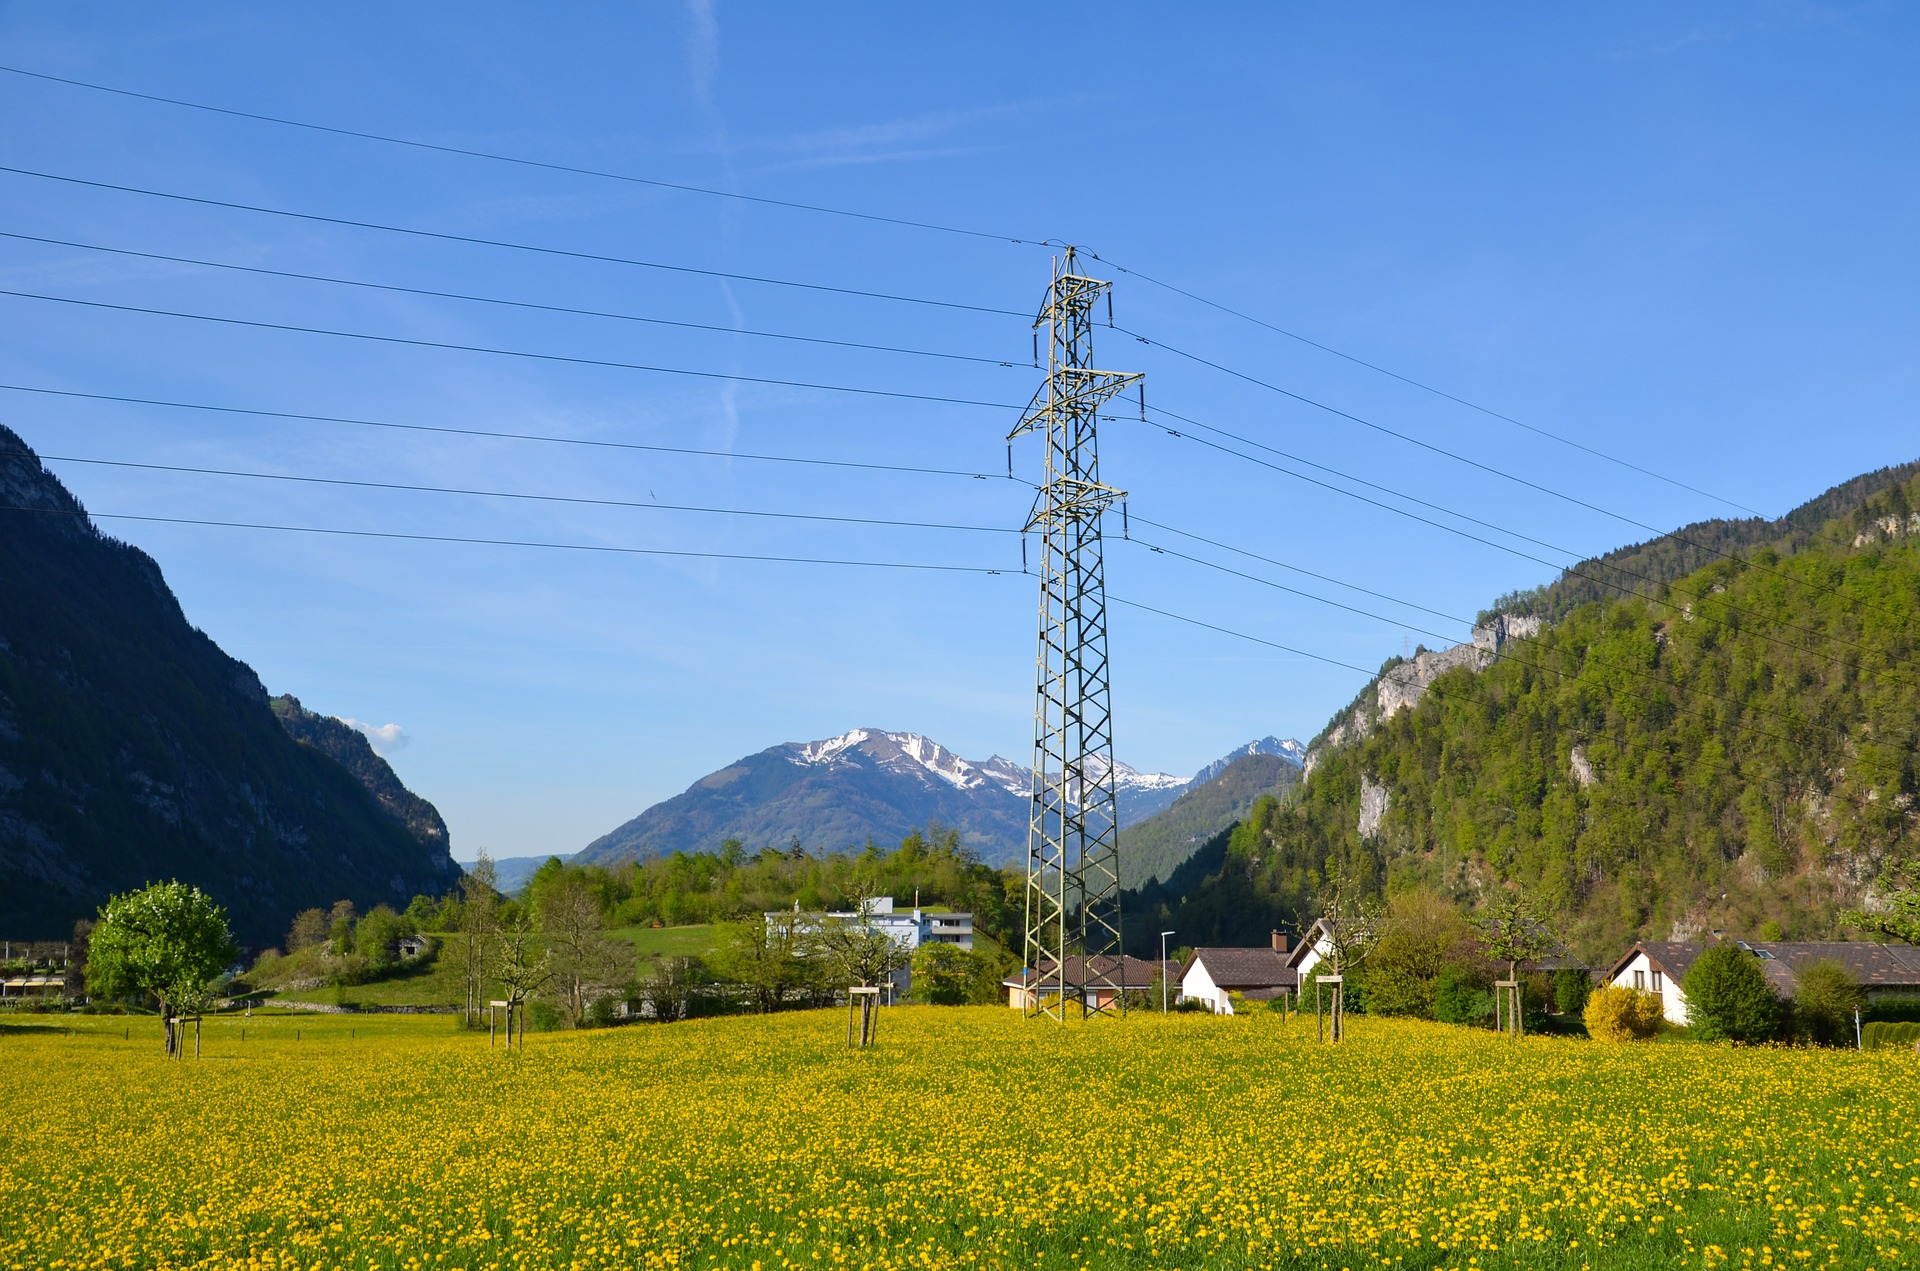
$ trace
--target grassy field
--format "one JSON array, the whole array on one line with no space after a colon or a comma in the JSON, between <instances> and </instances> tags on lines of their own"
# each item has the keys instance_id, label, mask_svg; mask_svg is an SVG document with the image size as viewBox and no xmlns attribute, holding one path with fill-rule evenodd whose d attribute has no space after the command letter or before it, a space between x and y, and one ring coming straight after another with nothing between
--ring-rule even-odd
<instances>
[{"instance_id":1,"label":"grassy field","mask_svg":"<svg viewBox=\"0 0 1920 1271\"><path fill-rule=\"evenodd\" d=\"M707 956L713 952L718 942L718 928L712 925L690 925L658 928L639 926L613 929L609 934L631 943L642 958L665 956Z\"/></svg>"},{"instance_id":2,"label":"grassy field","mask_svg":"<svg viewBox=\"0 0 1920 1271\"><path fill-rule=\"evenodd\" d=\"M1920 1066L1911 1054L1611 1046L1545 1037L1516 1042L1445 1026L1358 1019L1342 1048L1315 1046L1312 1019L1141 1016L1091 1025L1026 1024L1005 1008L886 1010L876 1050L849 1053L838 1011L535 1036L512 1056L436 1017L270 1018L209 1022L199 1061L164 1062L154 1019L55 1018L0 1017L0 1052L15 1078L0 1129L0 1268L609 1268L613 1267L1450 1268L1836 1267L1882 1271L1920 1263Z\"/></svg>"}]
</instances>

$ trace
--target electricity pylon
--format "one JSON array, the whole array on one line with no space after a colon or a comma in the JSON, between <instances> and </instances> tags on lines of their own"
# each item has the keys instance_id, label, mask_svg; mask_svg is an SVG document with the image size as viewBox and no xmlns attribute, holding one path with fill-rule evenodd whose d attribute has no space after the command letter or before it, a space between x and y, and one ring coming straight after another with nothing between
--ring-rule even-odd
<instances>
[{"instance_id":1,"label":"electricity pylon","mask_svg":"<svg viewBox=\"0 0 1920 1271\"><path fill-rule=\"evenodd\" d=\"M1074 248L1055 258L1053 279L1035 327L1049 331L1049 375L1008 440L1032 432L1045 437L1045 475L1025 529L1041 534L1038 663L1023 960L1028 968L1027 1014L1065 1020L1070 1002L1078 1001L1082 1016L1124 1010L1118 852L1102 535L1102 514L1125 493L1099 482L1097 425L1101 404L1142 376L1092 369L1093 308L1111 284L1080 275Z\"/></svg>"}]
</instances>

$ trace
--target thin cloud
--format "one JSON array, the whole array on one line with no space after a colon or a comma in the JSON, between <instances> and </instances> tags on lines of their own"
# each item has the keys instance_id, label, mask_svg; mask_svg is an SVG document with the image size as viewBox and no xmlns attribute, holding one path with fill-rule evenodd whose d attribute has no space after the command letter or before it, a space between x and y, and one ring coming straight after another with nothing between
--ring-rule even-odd
<instances>
[{"instance_id":1,"label":"thin cloud","mask_svg":"<svg viewBox=\"0 0 1920 1271\"><path fill-rule=\"evenodd\" d=\"M342 722L366 736L375 753L385 757L404 749L410 744L411 739L397 723L375 725L349 718L343 718Z\"/></svg>"}]
</instances>

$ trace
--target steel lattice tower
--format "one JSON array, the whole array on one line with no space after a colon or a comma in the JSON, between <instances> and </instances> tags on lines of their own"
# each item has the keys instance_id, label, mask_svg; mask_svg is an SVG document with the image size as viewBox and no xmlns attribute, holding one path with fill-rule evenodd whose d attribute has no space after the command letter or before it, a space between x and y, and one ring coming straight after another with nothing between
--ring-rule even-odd
<instances>
[{"instance_id":1,"label":"steel lattice tower","mask_svg":"<svg viewBox=\"0 0 1920 1271\"><path fill-rule=\"evenodd\" d=\"M1049 375L1009 438L1037 432L1045 438L1045 472L1026 529L1041 533L1038 662L1023 961L1029 969L1027 1013L1065 1020L1071 1001L1079 1001L1082 1015L1124 1010L1124 994L1089 995L1109 981L1115 991L1123 987L1118 852L1101 517L1124 493L1099 482L1097 425L1101 404L1141 376L1092 369L1093 309L1111 283L1081 276L1072 246L1054 261L1054 277L1034 328L1049 331Z\"/></svg>"}]
</instances>

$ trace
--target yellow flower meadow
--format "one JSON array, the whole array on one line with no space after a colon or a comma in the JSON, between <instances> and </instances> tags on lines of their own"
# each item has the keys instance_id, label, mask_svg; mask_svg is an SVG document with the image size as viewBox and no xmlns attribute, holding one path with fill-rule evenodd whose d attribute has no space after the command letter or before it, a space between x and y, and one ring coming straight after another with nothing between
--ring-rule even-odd
<instances>
[{"instance_id":1,"label":"yellow flower meadow","mask_svg":"<svg viewBox=\"0 0 1920 1271\"><path fill-rule=\"evenodd\" d=\"M1311 1019L1140 1016L1085 1025L1026 1023L1006 1009L888 1008L873 1052L848 1052L843 1015L830 1011L540 1036L511 1056L437 1018L271 1018L209 1022L200 1059L163 1060L154 1021L75 1020L70 1034L20 1021L0 1028L8 1100L0 1124L0 1271L211 1267L287 1271L471 1268L1347 1268L1892 1268L1920 1265L1920 1066L1911 1055L1506 1039L1448 1026L1356 1019L1346 1045L1317 1047Z\"/></svg>"}]
</instances>

